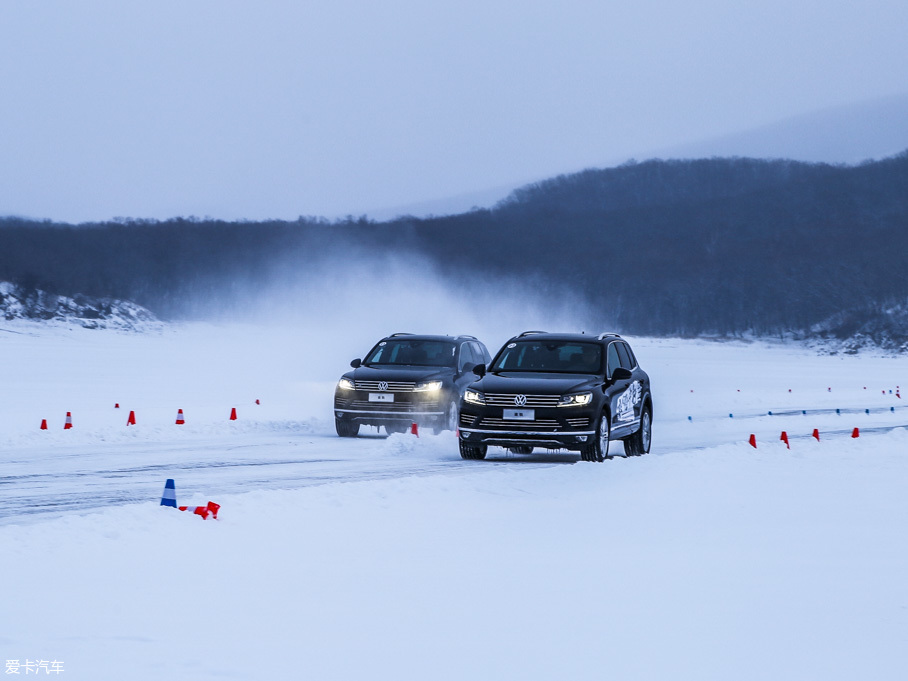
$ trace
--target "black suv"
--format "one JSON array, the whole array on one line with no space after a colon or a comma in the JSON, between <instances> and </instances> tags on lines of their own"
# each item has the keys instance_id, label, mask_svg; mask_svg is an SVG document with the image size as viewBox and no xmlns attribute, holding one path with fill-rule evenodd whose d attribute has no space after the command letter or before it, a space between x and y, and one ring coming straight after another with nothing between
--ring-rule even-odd
<instances>
[{"instance_id":1,"label":"black suv","mask_svg":"<svg viewBox=\"0 0 908 681\"><path fill-rule=\"evenodd\" d=\"M601 461L609 457L610 440L622 439L627 456L647 454L650 448L653 409L649 377L639 366L629 344L615 333L596 336L528 331L509 340L488 366L480 365L473 370L478 379L465 391L460 407L459 427L461 456L466 459L484 459L489 445L503 446L516 453L530 454L535 446L553 449L579 450L583 461Z\"/></svg>"},{"instance_id":2,"label":"black suv","mask_svg":"<svg viewBox=\"0 0 908 681\"><path fill-rule=\"evenodd\" d=\"M353 369L342 376L335 389L334 408L337 435L344 437L356 437L361 425L384 426L388 433L404 432L414 423L433 427L434 431L455 430L457 426L458 403L465 388L476 379L473 369L478 365L484 366L491 360L487 348L473 336L443 336L397 333L380 340L362 360L356 359L351 362Z\"/></svg>"}]
</instances>

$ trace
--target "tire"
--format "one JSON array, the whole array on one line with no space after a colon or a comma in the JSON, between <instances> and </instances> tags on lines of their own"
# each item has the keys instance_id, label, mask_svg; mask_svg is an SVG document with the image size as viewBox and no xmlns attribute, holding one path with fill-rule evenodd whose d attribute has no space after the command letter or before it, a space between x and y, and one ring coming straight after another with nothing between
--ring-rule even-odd
<instances>
[{"instance_id":1,"label":"tire","mask_svg":"<svg viewBox=\"0 0 908 681\"><path fill-rule=\"evenodd\" d=\"M600 462L612 457L609 456L610 421L607 411L603 411L598 420L596 430L596 436L593 442L581 448L581 461Z\"/></svg>"},{"instance_id":2,"label":"tire","mask_svg":"<svg viewBox=\"0 0 908 681\"><path fill-rule=\"evenodd\" d=\"M652 424L651 408L645 407L641 416L641 425L638 431L624 440L624 448L626 456L640 456L649 453L651 444Z\"/></svg>"},{"instance_id":3,"label":"tire","mask_svg":"<svg viewBox=\"0 0 908 681\"><path fill-rule=\"evenodd\" d=\"M350 438L358 436L360 426L359 422L337 419L336 417L335 421L337 436Z\"/></svg>"},{"instance_id":4,"label":"tire","mask_svg":"<svg viewBox=\"0 0 908 681\"><path fill-rule=\"evenodd\" d=\"M487 445L467 445L463 440L459 440L459 445L461 457L468 460L480 460L485 459L488 447Z\"/></svg>"},{"instance_id":5,"label":"tire","mask_svg":"<svg viewBox=\"0 0 908 681\"><path fill-rule=\"evenodd\" d=\"M533 453L534 449L532 446L525 445L523 446L510 447L509 451L515 454L528 455Z\"/></svg>"},{"instance_id":6,"label":"tire","mask_svg":"<svg viewBox=\"0 0 908 681\"><path fill-rule=\"evenodd\" d=\"M455 432L458 426L459 412L459 408L457 402L451 400L448 404L445 411L444 421L441 424L434 427L432 432L436 435L445 430Z\"/></svg>"}]
</instances>

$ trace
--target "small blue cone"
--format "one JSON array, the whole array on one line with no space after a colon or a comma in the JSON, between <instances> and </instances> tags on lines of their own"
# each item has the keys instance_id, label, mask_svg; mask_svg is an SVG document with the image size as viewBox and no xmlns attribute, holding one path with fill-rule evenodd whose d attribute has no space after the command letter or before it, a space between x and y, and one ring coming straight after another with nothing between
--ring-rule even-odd
<instances>
[{"instance_id":1,"label":"small blue cone","mask_svg":"<svg viewBox=\"0 0 908 681\"><path fill-rule=\"evenodd\" d=\"M729 418L733 418L733 414L731 412L729 415Z\"/></svg>"},{"instance_id":2,"label":"small blue cone","mask_svg":"<svg viewBox=\"0 0 908 681\"><path fill-rule=\"evenodd\" d=\"M769 411L768 414L770 416L772 416L773 415L772 411Z\"/></svg>"},{"instance_id":3,"label":"small blue cone","mask_svg":"<svg viewBox=\"0 0 908 681\"><path fill-rule=\"evenodd\" d=\"M167 479L161 501L161 505L177 508L177 505L175 491L175 484L174 479Z\"/></svg>"},{"instance_id":4,"label":"small blue cone","mask_svg":"<svg viewBox=\"0 0 908 681\"><path fill-rule=\"evenodd\" d=\"M690 416L687 417L688 421L692 421L692 417Z\"/></svg>"},{"instance_id":5,"label":"small blue cone","mask_svg":"<svg viewBox=\"0 0 908 681\"><path fill-rule=\"evenodd\" d=\"M807 411L806 410L802 410L802 415L806 415L807 413Z\"/></svg>"},{"instance_id":6,"label":"small blue cone","mask_svg":"<svg viewBox=\"0 0 908 681\"><path fill-rule=\"evenodd\" d=\"M865 409L865 414L869 414L870 412L870 410L869 409Z\"/></svg>"},{"instance_id":7,"label":"small blue cone","mask_svg":"<svg viewBox=\"0 0 908 681\"><path fill-rule=\"evenodd\" d=\"M892 407L890 408L891 412L895 413L894 412L894 407Z\"/></svg>"},{"instance_id":8,"label":"small blue cone","mask_svg":"<svg viewBox=\"0 0 908 681\"><path fill-rule=\"evenodd\" d=\"M840 409L837 408L836 410L836 414L840 414L840 412L841 414Z\"/></svg>"}]
</instances>

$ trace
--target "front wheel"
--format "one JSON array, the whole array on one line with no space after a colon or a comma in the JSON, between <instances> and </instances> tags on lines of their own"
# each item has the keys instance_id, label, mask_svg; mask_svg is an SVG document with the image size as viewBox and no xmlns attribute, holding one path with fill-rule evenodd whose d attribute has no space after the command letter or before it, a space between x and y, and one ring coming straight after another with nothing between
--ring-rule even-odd
<instances>
[{"instance_id":1,"label":"front wheel","mask_svg":"<svg viewBox=\"0 0 908 681\"><path fill-rule=\"evenodd\" d=\"M443 423L433 428L433 433L437 435L444 430L455 432L458 426L459 412L458 403L452 400L448 404L445 411L445 415Z\"/></svg>"},{"instance_id":2,"label":"front wheel","mask_svg":"<svg viewBox=\"0 0 908 681\"><path fill-rule=\"evenodd\" d=\"M638 431L624 440L624 448L627 456L640 456L649 453L651 444L652 420L650 410L645 408L641 417L641 425Z\"/></svg>"},{"instance_id":3,"label":"front wheel","mask_svg":"<svg viewBox=\"0 0 908 681\"><path fill-rule=\"evenodd\" d=\"M610 457L609 454L610 428L610 420L607 412L603 411L598 421L595 438L591 443L581 448L581 460L593 462L601 462Z\"/></svg>"},{"instance_id":4,"label":"front wheel","mask_svg":"<svg viewBox=\"0 0 908 681\"><path fill-rule=\"evenodd\" d=\"M337 434L341 437L356 437L359 432L360 426L359 422L337 419L336 417L335 421Z\"/></svg>"},{"instance_id":5,"label":"front wheel","mask_svg":"<svg viewBox=\"0 0 908 681\"><path fill-rule=\"evenodd\" d=\"M463 440L459 440L459 446L461 457L468 460L480 460L485 459L488 447L487 445L472 445L466 444Z\"/></svg>"}]
</instances>

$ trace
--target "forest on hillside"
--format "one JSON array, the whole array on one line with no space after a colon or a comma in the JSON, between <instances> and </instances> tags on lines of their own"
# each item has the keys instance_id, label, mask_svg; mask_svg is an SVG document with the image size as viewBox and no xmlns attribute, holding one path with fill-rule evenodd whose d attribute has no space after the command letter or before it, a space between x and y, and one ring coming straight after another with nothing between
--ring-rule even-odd
<instances>
[{"instance_id":1,"label":"forest on hillside","mask_svg":"<svg viewBox=\"0 0 908 681\"><path fill-rule=\"evenodd\" d=\"M70 225L10 217L0 219L0 279L65 295L82 294L130 299L166 318L192 317L199 298L225 300L290 263L303 279L320 262L348 263L352 269L378 267L389 257L408 257L430 265L451 287L468 286L472 281L516 283L558 302L565 295L590 303L598 319L589 321L635 334L770 334L803 329L848 310L876 311L908 301L908 154L850 167L751 159L656 160L565 175L519 189L494 208L434 218L404 217L380 224L364 218L333 222L309 217L295 221L229 222L191 218L136 220Z\"/></svg>"}]
</instances>

